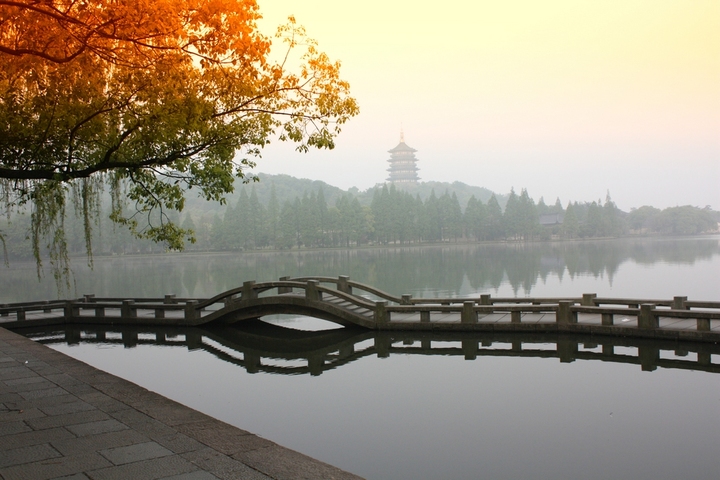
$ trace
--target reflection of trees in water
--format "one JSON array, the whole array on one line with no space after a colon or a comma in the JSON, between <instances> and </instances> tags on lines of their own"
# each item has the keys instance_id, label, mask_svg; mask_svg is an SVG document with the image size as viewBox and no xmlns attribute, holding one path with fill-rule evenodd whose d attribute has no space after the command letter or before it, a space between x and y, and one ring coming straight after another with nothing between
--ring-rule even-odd
<instances>
[{"instance_id":1,"label":"reflection of trees in water","mask_svg":"<svg viewBox=\"0 0 720 480\"><path fill-rule=\"evenodd\" d=\"M515 294L529 294L539 281L546 281L548 277L589 276L613 280L622 264L626 262L648 265L660 262L689 265L720 255L720 241L717 237L672 239L628 239L548 243L508 244L445 245L441 246L263 253L153 256L97 258L93 272L82 266L76 267L77 290L69 296L92 293L99 296L128 297L159 296L166 293L188 296L207 297L241 285L246 280L268 281L285 275L294 276L319 275L327 276L350 275L352 279L394 294L411 293L416 296L430 296L442 292L452 295L461 292L465 280L473 292L497 290L507 281ZM53 299L59 295L51 278L38 284L34 268L23 265L6 269L0 279L0 302Z\"/></svg>"}]
</instances>

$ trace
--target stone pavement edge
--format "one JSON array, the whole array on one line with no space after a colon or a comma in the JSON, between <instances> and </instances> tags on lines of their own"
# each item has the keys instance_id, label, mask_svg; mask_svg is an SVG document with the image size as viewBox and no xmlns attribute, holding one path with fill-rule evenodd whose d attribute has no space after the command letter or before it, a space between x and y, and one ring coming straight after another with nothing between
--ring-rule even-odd
<instances>
[{"instance_id":1,"label":"stone pavement edge","mask_svg":"<svg viewBox=\"0 0 720 480\"><path fill-rule=\"evenodd\" d=\"M282 480L355 480L359 477L203 414L125 380L102 371L0 327L0 478L7 480L23 479L40 480L55 478L105 480L119 479L148 480L211 480L215 479Z\"/></svg>"}]
</instances>

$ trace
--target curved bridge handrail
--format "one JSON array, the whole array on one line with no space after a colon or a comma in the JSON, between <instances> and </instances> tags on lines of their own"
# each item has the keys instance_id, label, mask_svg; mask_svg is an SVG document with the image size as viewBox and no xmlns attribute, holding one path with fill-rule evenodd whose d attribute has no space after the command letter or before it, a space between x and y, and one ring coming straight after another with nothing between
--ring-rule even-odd
<instances>
[{"instance_id":1,"label":"curved bridge handrail","mask_svg":"<svg viewBox=\"0 0 720 480\"><path fill-rule=\"evenodd\" d=\"M307 289L307 284L295 279L290 280L272 281L252 284L252 289L255 293L262 292L273 289L288 288ZM319 285L317 287L318 292L323 292L332 295L349 302L357 306L369 309L375 308L375 303L371 301L355 295L345 293L338 290ZM238 294L242 294L246 287L239 287L219 294L194 306L195 310L201 310L206 307ZM317 280L317 278L309 278L309 280Z\"/></svg>"},{"instance_id":2,"label":"curved bridge handrail","mask_svg":"<svg viewBox=\"0 0 720 480\"><path fill-rule=\"evenodd\" d=\"M373 301L360 297L322 286L318 286L317 289L318 291L330 294L364 308L372 309L376 307L376 305Z\"/></svg>"},{"instance_id":3,"label":"curved bridge handrail","mask_svg":"<svg viewBox=\"0 0 720 480\"><path fill-rule=\"evenodd\" d=\"M351 287L356 288L384 299L393 302L398 303L402 302L400 298L366 284L365 284L348 279L347 284ZM333 277L325 277L320 276L316 277L294 277L289 280L302 281L315 280L322 283L333 283L338 285L339 281L339 278Z\"/></svg>"},{"instance_id":4,"label":"curved bridge handrail","mask_svg":"<svg viewBox=\"0 0 720 480\"><path fill-rule=\"evenodd\" d=\"M297 288L306 288L306 283L294 281L270 281L266 282L256 283L252 284L252 289L256 292L263 292L271 289L280 287ZM245 286L241 286L221 293L211 298L201 302L196 305L196 309L201 309L232 296L243 293Z\"/></svg>"}]
</instances>

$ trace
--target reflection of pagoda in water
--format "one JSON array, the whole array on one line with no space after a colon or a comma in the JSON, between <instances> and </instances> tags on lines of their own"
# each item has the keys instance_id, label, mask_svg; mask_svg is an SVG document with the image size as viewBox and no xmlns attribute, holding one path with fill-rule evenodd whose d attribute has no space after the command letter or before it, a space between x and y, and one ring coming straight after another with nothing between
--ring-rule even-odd
<instances>
[{"instance_id":1,"label":"reflection of pagoda in water","mask_svg":"<svg viewBox=\"0 0 720 480\"><path fill-rule=\"evenodd\" d=\"M404 142L404 136L401 129L400 139L400 143L394 148L388 151L392 155L389 160L390 166L387 170L389 174L387 181L402 184L415 184L419 179L417 172L419 170L416 165L417 160L414 154L417 150L410 147Z\"/></svg>"}]
</instances>

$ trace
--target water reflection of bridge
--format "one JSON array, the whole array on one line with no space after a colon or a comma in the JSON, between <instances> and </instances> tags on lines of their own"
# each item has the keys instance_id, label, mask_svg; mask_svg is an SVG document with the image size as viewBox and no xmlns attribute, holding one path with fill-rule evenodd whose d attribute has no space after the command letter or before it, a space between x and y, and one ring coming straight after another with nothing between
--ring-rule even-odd
<instances>
[{"instance_id":1,"label":"water reflection of bridge","mask_svg":"<svg viewBox=\"0 0 720 480\"><path fill-rule=\"evenodd\" d=\"M720 373L720 345L709 343L552 333L472 332L387 332L350 328L312 332L298 331L255 320L236 326L172 327L76 325L71 326L24 329L19 332L43 344L116 344L131 348L140 345L178 346L193 350L203 350L226 362L243 367L250 373L262 372L287 375L318 375L369 356L386 357L397 355L455 356L471 361L485 356L558 359L562 362L590 360L638 365L647 372L658 368L693 370Z\"/></svg>"}]
</instances>

